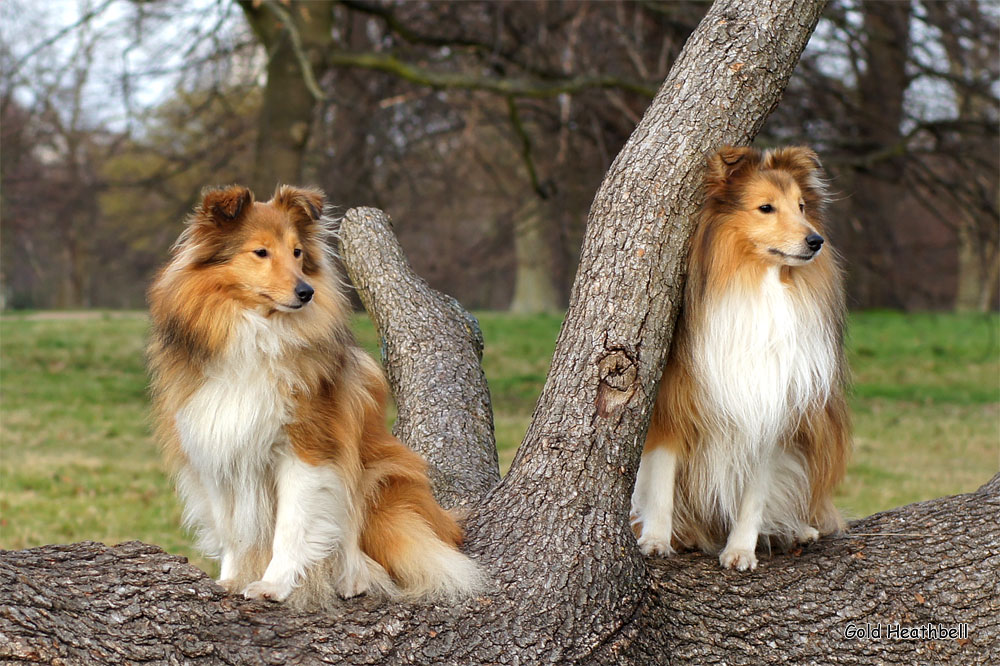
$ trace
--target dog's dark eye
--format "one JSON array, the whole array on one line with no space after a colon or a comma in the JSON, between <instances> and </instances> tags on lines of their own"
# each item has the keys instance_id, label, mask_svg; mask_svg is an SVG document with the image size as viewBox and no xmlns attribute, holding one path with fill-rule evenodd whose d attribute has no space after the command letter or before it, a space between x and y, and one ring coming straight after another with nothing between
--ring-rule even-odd
<instances>
[{"instance_id":1,"label":"dog's dark eye","mask_svg":"<svg viewBox=\"0 0 1000 666\"><path fill-rule=\"evenodd\" d=\"M800 212L804 212L805 206L805 204L801 202L800 201L799 206Z\"/></svg>"},{"instance_id":2,"label":"dog's dark eye","mask_svg":"<svg viewBox=\"0 0 1000 666\"><path fill-rule=\"evenodd\" d=\"M759 205L758 210L765 214L774 212L774 207L770 204L764 204L760 206Z\"/></svg>"},{"instance_id":3,"label":"dog's dark eye","mask_svg":"<svg viewBox=\"0 0 1000 666\"><path fill-rule=\"evenodd\" d=\"M263 258L268 256L268 252L267 250L263 248L259 248L259 249L254 250L254 254L258 256Z\"/></svg>"},{"instance_id":4,"label":"dog's dark eye","mask_svg":"<svg viewBox=\"0 0 1000 666\"><path fill-rule=\"evenodd\" d=\"M301 257L302 253L302 249L300 248L295 248L293 252L293 257L297 258Z\"/></svg>"}]
</instances>

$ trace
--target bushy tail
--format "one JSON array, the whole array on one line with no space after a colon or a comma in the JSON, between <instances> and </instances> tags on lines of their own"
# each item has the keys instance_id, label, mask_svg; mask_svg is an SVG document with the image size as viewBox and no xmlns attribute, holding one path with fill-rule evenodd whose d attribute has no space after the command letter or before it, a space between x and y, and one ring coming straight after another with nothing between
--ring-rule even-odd
<instances>
[{"instance_id":1,"label":"bushy tail","mask_svg":"<svg viewBox=\"0 0 1000 666\"><path fill-rule=\"evenodd\" d=\"M480 568L458 549L461 543L461 531L451 516L437 505L425 484L393 479L391 483L383 488L368 516L362 536L362 549L389 573L403 596L455 600L472 596L484 587L484 578Z\"/></svg>"},{"instance_id":2,"label":"bushy tail","mask_svg":"<svg viewBox=\"0 0 1000 666\"><path fill-rule=\"evenodd\" d=\"M455 599L471 596L484 586L484 577L478 566L458 549L462 542L462 531L453 516L440 507L432 495L425 461L388 432L385 425L384 406L388 388L378 368L368 356L361 355L360 362L365 372L365 387L371 399L365 409L361 451L362 473L362 493L367 501L361 536L361 549L386 570L404 596Z\"/></svg>"}]
</instances>

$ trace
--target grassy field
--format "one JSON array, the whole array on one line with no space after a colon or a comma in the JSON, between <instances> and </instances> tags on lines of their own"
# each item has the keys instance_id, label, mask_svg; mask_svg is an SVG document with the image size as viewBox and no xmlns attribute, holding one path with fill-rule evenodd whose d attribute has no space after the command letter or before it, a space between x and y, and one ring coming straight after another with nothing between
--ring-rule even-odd
<instances>
[{"instance_id":1,"label":"grassy field","mask_svg":"<svg viewBox=\"0 0 1000 666\"><path fill-rule=\"evenodd\" d=\"M5 316L0 323L0 547L10 549L89 539L113 543L134 538L158 544L212 571L212 566L195 553L179 525L180 511L148 431L146 387L142 351L147 322L141 314L118 313L52 317L44 314ZM1000 317L993 315L862 313L852 316L848 344L854 380L852 403L855 426L855 455L837 504L852 518L906 503L974 489L1000 469ZM479 313L486 344L484 364L493 397L500 460L505 470L524 432L548 366L560 322L558 317ZM358 338L377 355L377 341L367 318L356 318Z\"/></svg>"}]
</instances>

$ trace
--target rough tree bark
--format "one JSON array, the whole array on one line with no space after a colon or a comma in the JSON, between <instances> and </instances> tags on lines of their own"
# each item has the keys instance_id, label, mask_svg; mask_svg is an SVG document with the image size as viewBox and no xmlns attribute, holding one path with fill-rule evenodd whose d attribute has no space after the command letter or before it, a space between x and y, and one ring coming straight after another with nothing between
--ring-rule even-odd
<instances>
[{"instance_id":1,"label":"rough tree bark","mask_svg":"<svg viewBox=\"0 0 1000 666\"><path fill-rule=\"evenodd\" d=\"M283 607L224 595L203 573L148 544L52 546L0 555L0 658L73 663L157 661L172 663L539 663L650 664L689 660L701 663L914 663L945 658L957 663L997 663L1000 476L973 494L913 505L868 518L840 537L827 538L799 553L763 559L756 573L722 572L714 558L691 554L660 562L641 558L628 526L628 502L652 400L676 316L685 251L705 153L722 142L741 143L751 138L776 101L819 16L822 3L787 0L721 0L709 11L597 194L566 321L531 426L508 475L496 485L484 386L473 361L480 343L470 318L410 274L381 213L372 209L349 211L342 229L344 256L383 335L390 376L400 400L401 436L433 460L439 495L449 502L464 493L483 498L469 506L468 547L495 581L483 596L453 607L351 599L327 615L291 613ZM934 641L862 640L845 637L849 623L916 623L968 623L967 639ZM407 400L407 390L421 391L428 403Z\"/></svg>"},{"instance_id":2,"label":"rough tree bark","mask_svg":"<svg viewBox=\"0 0 1000 666\"><path fill-rule=\"evenodd\" d=\"M489 392L481 365L483 340L478 321L461 307L455 299L430 289L411 269L383 213L374 209L350 209L341 224L341 255L350 278L374 322L382 340L382 357L398 406L394 434L423 455L430 465L430 476L438 500L446 507L476 504L500 481Z\"/></svg>"}]
</instances>

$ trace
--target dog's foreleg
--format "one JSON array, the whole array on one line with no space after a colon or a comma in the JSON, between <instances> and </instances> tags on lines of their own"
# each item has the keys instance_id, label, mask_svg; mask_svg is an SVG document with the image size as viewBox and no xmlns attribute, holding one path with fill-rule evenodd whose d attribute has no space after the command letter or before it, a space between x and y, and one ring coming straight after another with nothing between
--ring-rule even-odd
<instances>
[{"instance_id":1,"label":"dog's foreleg","mask_svg":"<svg viewBox=\"0 0 1000 666\"><path fill-rule=\"evenodd\" d=\"M229 505L223 493L213 484L203 482L197 471L185 465L177 474L177 488L184 506L184 525L197 532L199 549L221 559L220 577L216 582L229 592L234 592L235 581L238 576L238 558L229 538L227 525L232 521L228 518Z\"/></svg>"},{"instance_id":2,"label":"dog's foreleg","mask_svg":"<svg viewBox=\"0 0 1000 666\"><path fill-rule=\"evenodd\" d=\"M638 537L638 544L643 554L667 557L674 553L671 544L677 455L667 447L659 446L645 451L641 457L632 499L632 523L641 523L641 532Z\"/></svg>"},{"instance_id":3,"label":"dog's foreleg","mask_svg":"<svg viewBox=\"0 0 1000 666\"><path fill-rule=\"evenodd\" d=\"M756 569L757 563L755 552L762 522L766 495L770 480L770 464L766 463L758 467L744 488L737 514L736 521L729 533L726 545L720 554L720 563L725 568L743 571Z\"/></svg>"},{"instance_id":4,"label":"dog's foreleg","mask_svg":"<svg viewBox=\"0 0 1000 666\"><path fill-rule=\"evenodd\" d=\"M273 538L271 559L261 579L247 586L243 593L250 598L262 598L282 601L286 599L298 583L308 567L326 557L344 541L351 499L341 476L333 466L308 464L289 451L278 457L276 479L276 518Z\"/></svg>"}]
</instances>

